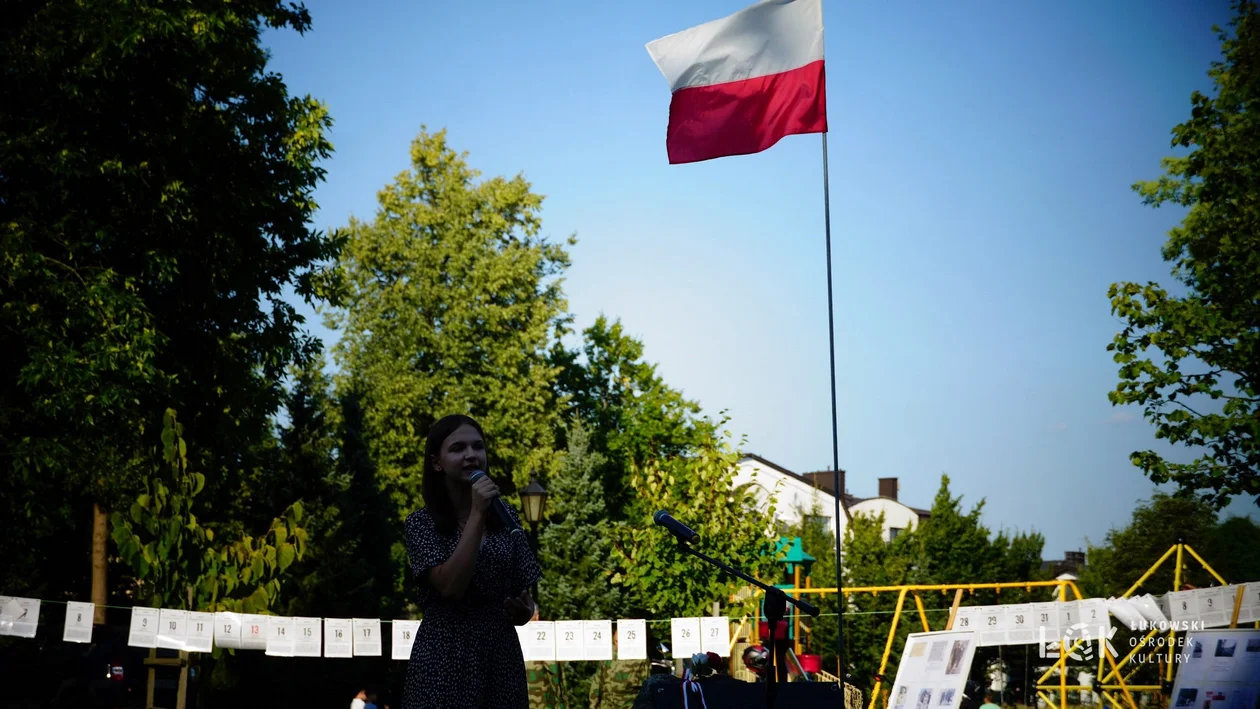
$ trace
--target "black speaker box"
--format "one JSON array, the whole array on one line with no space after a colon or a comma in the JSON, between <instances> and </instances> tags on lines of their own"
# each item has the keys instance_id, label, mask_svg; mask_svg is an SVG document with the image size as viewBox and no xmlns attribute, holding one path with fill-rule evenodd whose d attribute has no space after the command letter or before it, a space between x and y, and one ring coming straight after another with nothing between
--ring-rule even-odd
<instances>
[{"instance_id":1,"label":"black speaker box","mask_svg":"<svg viewBox=\"0 0 1260 709\"><path fill-rule=\"evenodd\" d=\"M686 706L695 709L706 706L710 709L766 709L766 685L762 683L749 683L725 677L716 677L699 682L703 693L703 704L699 694L692 692ZM844 694L839 684L816 682L791 682L777 684L775 708L782 709L844 708ZM640 698L650 699L650 703L636 702L635 709L683 709L682 681L674 677L665 678L658 675L644 685Z\"/></svg>"}]
</instances>

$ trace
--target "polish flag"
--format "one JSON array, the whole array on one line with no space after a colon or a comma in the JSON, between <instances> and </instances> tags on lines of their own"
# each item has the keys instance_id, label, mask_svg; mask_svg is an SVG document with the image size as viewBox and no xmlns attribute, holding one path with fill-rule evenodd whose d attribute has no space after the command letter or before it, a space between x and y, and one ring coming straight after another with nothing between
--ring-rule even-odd
<instances>
[{"instance_id":1,"label":"polish flag","mask_svg":"<svg viewBox=\"0 0 1260 709\"><path fill-rule=\"evenodd\" d=\"M667 135L667 149L670 165L765 151L787 135L827 132L821 0L765 0L733 14L648 43L648 52L668 82L672 94Z\"/></svg>"}]
</instances>

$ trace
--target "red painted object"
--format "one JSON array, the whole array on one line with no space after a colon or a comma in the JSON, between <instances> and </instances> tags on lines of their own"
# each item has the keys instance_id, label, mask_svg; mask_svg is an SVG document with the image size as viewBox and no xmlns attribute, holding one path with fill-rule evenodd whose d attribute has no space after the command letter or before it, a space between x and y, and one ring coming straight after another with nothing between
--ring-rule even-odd
<instances>
[{"instance_id":1,"label":"red painted object","mask_svg":"<svg viewBox=\"0 0 1260 709\"><path fill-rule=\"evenodd\" d=\"M788 620L780 620L777 624L777 631L774 637L776 641L788 639ZM768 639L769 635L769 629L768 621L761 621L759 624L759 636L764 639Z\"/></svg>"},{"instance_id":2,"label":"red painted object","mask_svg":"<svg viewBox=\"0 0 1260 709\"><path fill-rule=\"evenodd\" d=\"M812 654L800 654L797 658L803 670L808 673L817 673L821 671L821 656Z\"/></svg>"}]
</instances>

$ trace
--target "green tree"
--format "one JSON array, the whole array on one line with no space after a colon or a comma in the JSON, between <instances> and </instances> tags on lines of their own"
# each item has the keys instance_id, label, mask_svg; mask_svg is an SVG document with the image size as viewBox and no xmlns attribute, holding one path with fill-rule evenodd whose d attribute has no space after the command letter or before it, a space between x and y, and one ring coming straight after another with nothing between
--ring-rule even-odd
<instances>
[{"instance_id":1,"label":"green tree","mask_svg":"<svg viewBox=\"0 0 1260 709\"><path fill-rule=\"evenodd\" d=\"M605 505L599 472L606 462L601 454L588 452L589 436L582 424L575 422L567 433L568 450L549 482L550 501L549 522L539 534L539 559L543 574L539 587L540 613L547 619L589 619L625 617L626 605L623 590L610 583L613 567L610 533L612 525ZM559 663L560 700L567 706L587 705L600 706L603 700L614 701L594 680L598 671L613 663Z\"/></svg>"},{"instance_id":2,"label":"green tree","mask_svg":"<svg viewBox=\"0 0 1260 709\"><path fill-rule=\"evenodd\" d=\"M273 519L269 529L258 537L247 535L235 540L217 539L213 530L199 522L193 504L205 486L205 475L190 470L182 426L171 409L165 413L162 434L164 471L147 478L144 493L138 496L127 515L116 511L112 517L113 537L123 561L131 568L135 581L135 598L152 606L204 611L233 611L256 613L269 609L278 601L283 573L305 553L308 532L300 526L303 511L300 503L291 504L281 516Z\"/></svg>"},{"instance_id":3,"label":"green tree","mask_svg":"<svg viewBox=\"0 0 1260 709\"><path fill-rule=\"evenodd\" d=\"M549 522L539 534L539 561L544 574L539 590L539 604L548 617L559 619L587 619L616 617L624 609L621 589L610 585L609 580L614 572L611 556L610 521L597 474L605 462L601 454L589 452L589 435L580 423L574 423L568 434L568 450L549 482Z\"/></svg>"},{"instance_id":4,"label":"green tree","mask_svg":"<svg viewBox=\"0 0 1260 709\"><path fill-rule=\"evenodd\" d=\"M1209 564L1229 582L1244 582L1260 579L1260 525L1248 518L1232 516L1216 525L1208 536L1201 553Z\"/></svg>"},{"instance_id":5,"label":"green tree","mask_svg":"<svg viewBox=\"0 0 1260 709\"><path fill-rule=\"evenodd\" d=\"M1110 530L1101 544L1087 546L1087 565L1081 575L1080 587L1087 596L1106 597L1123 594L1157 561L1179 541L1186 543L1228 581L1246 581L1254 577L1238 576L1255 570L1260 551L1255 524L1242 518L1235 518L1218 525L1217 514L1211 504L1199 500L1158 493L1136 507L1128 524ZM1176 556L1174 552L1137 592L1159 595L1173 589ZM1188 554L1183 554L1182 583L1197 586L1206 586L1218 583Z\"/></svg>"},{"instance_id":6,"label":"green tree","mask_svg":"<svg viewBox=\"0 0 1260 709\"><path fill-rule=\"evenodd\" d=\"M732 616L754 615L755 600L734 601L733 597L746 583L678 549L678 543L670 533L652 522L653 511L664 508L677 519L691 523L701 538L696 548L758 578L775 578L779 568L767 519L774 518L773 497L768 511L761 511L750 488L733 486L738 457L725 438L714 435L682 457L647 461L631 470L630 486L637 498L635 509L642 510L641 516L617 523L613 529L615 572L610 581L625 588L633 608L649 613L654 617L679 617L707 615L713 602L731 599L727 611Z\"/></svg>"},{"instance_id":7,"label":"green tree","mask_svg":"<svg viewBox=\"0 0 1260 709\"><path fill-rule=\"evenodd\" d=\"M276 499L295 496L302 499L312 542L307 555L292 571L297 580L286 613L297 616L348 617L394 617L401 608L400 600L405 568L400 562L401 549L396 512L388 494L382 491L361 437L362 413L353 394L334 400L329 379L320 364L296 371L286 407L288 421L280 433L276 473L261 477L253 486L258 494Z\"/></svg>"},{"instance_id":8,"label":"green tree","mask_svg":"<svg viewBox=\"0 0 1260 709\"><path fill-rule=\"evenodd\" d=\"M558 275L569 263L565 248L539 237L541 198L522 176L475 181L479 174L448 146L444 132L422 132L411 145L411 166L380 192L378 213L370 224L353 219L346 230L350 236L340 262L346 285L345 309L330 319L344 333L335 351L345 379L338 387L360 395L364 414L364 438L384 484L404 514L419 506L425 436L432 422L452 412L476 416L485 427L497 481L509 493L528 482L532 470L549 471L553 454L554 383L556 368L547 361L552 338L566 317Z\"/></svg>"},{"instance_id":9,"label":"green tree","mask_svg":"<svg viewBox=\"0 0 1260 709\"><path fill-rule=\"evenodd\" d=\"M958 584L1000 580L1003 560L1003 552L991 543L990 532L981 521L985 501L981 500L969 512L963 513L961 496L955 497L950 494L948 475L943 475L928 518L917 527L915 537L915 567L908 583Z\"/></svg>"},{"instance_id":10,"label":"green tree","mask_svg":"<svg viewBox=\"0 0 1260 709\"><path fill-rule=\"evenodd\" d=\"M280 77L268 71L260 36L264 28L308 29L311 18L302 6L266 0L190 7L87 0L73 3L20 3L7 8L0 46L0 189L0 468L11 472L0 511L0 534L22 548L81 548L96 504L126 506L146 473L146 431L161 428L159 412L176 403L191 428L197 467L207 472L207 513L227 516L235 506L238 473L250 467L241 457L268 436L269 420L279 405L284 368L307 357L318 345L300 330L302 319L280 295L288 287L310 301L320 293L323 263L336 254L337 240L310 229L313 192L324 173L315 163L329 154L327 110L309 97L291 97ZM22 586L45 586L47 591L84 594L89 570L66 572L63 565L34 564Z\"/></svg>"},{"instance_id":11,"label":"green tree","mask_svg":"<svg viewBox=\"0 0 1260 709\"><path fill-rule=\"evenodd\" d=\"M846 527L843 543L843 576L846 587L883 586L923 582L914 580L918 530L907 530L889 543L883 540L884 516L856 514ZM854 594L845 600L845 663L860 687L869 691L874 684L896 606L897 594L893 593ZM914 607L912 598L907 597L888 668L896 668L906 635L923 630L914 614L906 615ZM931 614L929 620L939 622L940 614ZM895 670L890 670L886 687L891 681ZM930 605L934 599L925 594L924 600ZM834 666L834 650L829 662Z\"/></svg>"},{"instance_id":12,"label":"green tree","mask_svg":"<svg viewBox=\"0 0 1260 709\"><path fill-rule=\"evenodd\" d=\"M1133 452L1132 461L1155 483L1175 482L1183 494L1196 494L1220 509L1235 495L1260 497L1260 303L1255 294L1260 291L1260 202L1255 198L1260 191L1260 119L1253 108L1260 99L1260 14L1252 0L1234 0L1233 37L1219 29L1225 60L1213 63L1210 73L1217 91L1214 98L1194 91L1190 119L1174 128L1172 145L1190 152L1163 160L1164 175L1134 186L1146 204L1157 207L1168 204L1189 208L1184 220L1171 230L1161 254L1174 264L1172 275L1185 286L1185 296L1174 296L1155 283L1119 282L1109 288L1112 310L1126 325L1108 347L1119 366L1119 385L1108 395L1113 405L1143 404L1146 419L1156 426L1156 438L1202 453L1190 462L1176 462L1152 450Z\"/></svg>"},{"instance_id":13,"label":"green tree","mask_svg":"<svg viewBox=\"0 0 1260 709\"><path fill-rule=\"evenodd\" d=\"M1040 567L1044 540L1039 533L1025 532L992 534L982 523L983 499L965 513L961 497L950 494L949 477L944 474L928 518L890 542L883 541L883 518L856 514L846 531L843 559L846 583L851 586L877 586L911 584L955 584L1044 580ZM845 622L846 660L857 678L868 687L879 666L896 603L896 593L881 593L877 595L855 594L847 601ZM963 603L970 606L1050 600L1050 591L1017 589L996 592L987 588L965 593ZM923 630L912 595L907 594L888 666L890 676L898 665L907 634ZM955 594L925 592L920 596L933 630L942 630ZM997 654L991 648L978 648L973 672L980 673Z\"/></svg>"},{"instance_id":14,"label":"green tree","mask_svg":"<svg viewBox=\"0 0 1260 709\"><path fill-rule=\"evenodd\" d=\"M565 349L558 341L551 356L559 369L556 397L566 405L565 421L575 420L585 424L591 450L602 453L606 460L601 473L608 508L615 518L622 519L638 513L633 508L635 497L629 486L630 470L654 460L687 455L717 433L713 423L701 417L700 406L666 384L656 371L656 365L644 361L644 344L627 334L619 321L610 321L603 315L582 332L581 351ZM563 429L557 437L563 440Z\"/></svg>"}]
</instances>

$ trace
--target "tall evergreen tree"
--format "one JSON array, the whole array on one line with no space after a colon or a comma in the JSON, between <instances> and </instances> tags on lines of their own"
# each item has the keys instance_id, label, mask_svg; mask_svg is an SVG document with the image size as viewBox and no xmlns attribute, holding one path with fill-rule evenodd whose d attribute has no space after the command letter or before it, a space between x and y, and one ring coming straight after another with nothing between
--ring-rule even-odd
<instances>
[{"instance_id":1,"label":"tall evergreen tree","mask_svg":"<svg viewBox=\"0 0 1260 709\"><path fill-rule=\"evenodd\" d=\"M488 437L491 473L508 494L527 483L533 470L546 474L552 463L555 367L547 359L554 335L568 317L557 277L569 263L564 247L539 237L541 199L522 176L476 181L478 173L447 145L445 132L421 133L411 145L411 166L378 194L379 208L372 222L351 221L346 230L349 236L340 264L346 287L345 309L331 319L344 333L335 350L344 378L339 388L361 396L365 441L382 480L403 515L420 506L425 435L433 422L450 413L464 413L481 420Z\"/></svg>"}]
</instances>

